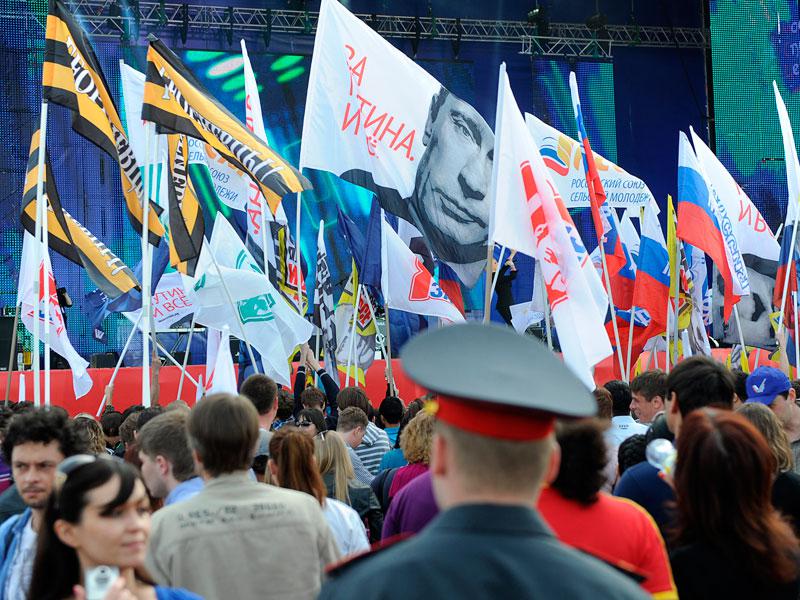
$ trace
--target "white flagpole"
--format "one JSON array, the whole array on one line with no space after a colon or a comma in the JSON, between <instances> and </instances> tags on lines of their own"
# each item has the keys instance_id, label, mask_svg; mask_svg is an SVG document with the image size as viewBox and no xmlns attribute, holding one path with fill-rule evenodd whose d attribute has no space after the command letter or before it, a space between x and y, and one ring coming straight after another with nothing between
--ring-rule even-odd
<instances>
[{"instance_id":1,"label":"white flagpole","mask_svg":"<svg viewBox=\"0 0 800 600\"><path fill-rule=\"evenodd\" d=\"M490 299L494 295L496 287L497 282L499 278L500 269L502 268L503 264L503 258L506 248L505 246L501 246L499 257L497 264L497 268L492 279L492 282L490 294Z\"/></svg>"},{"instance_id":2,"label":"white flagpole","mask_svg":"<svg viewBox=\"0 0 800 600\"><path fill-rule=\"evenodd\" d=\"M186 349L184 357L183 364L181 368L181 372L176 400L180 400L187 366L191 347L191 343L195 327L196 309L192 316Z\"/></svg>"},{"instance_id":3,"label":"white flagpole","mask_svg":"<svg viewBox=\"0 0 800 600\"><path fill-rule=\"evenodd\" d=\"M350 373L355 343L355 339L358 314L358 305L360 301L361 293L361 284L358 283L353 315L353 323L351 329L351 334L348 349L347 366L345 387L349 387ZM356 386L358 382L356 375Z\"/></svg>"},{"instance_id":4,"label":"white flagpole","mask_svg":"<svg viewBox=\"0 0 800 600\"><path fill-rule=\"evenodd\" d=\"M322 330L318 329L315 336L315 359L319 360L320 352L320 345L321 331ZM314 377L314 383L316 387L319 381L319 375L315 370Z\"/></svg>"},{"instance_id":5,"label":"white flagpole","mask_svg":"<svg viewBox=\"0 0 800 600\"><path fill-rule=\"evenodd\" d=\"M733 311L735 319L743 354L747 357L747 353L746 348L745 341L741 325L740 317L737 304L733 306Z\"/></svg>"},{"instance_id":6,"label":"white flagpole","mask_svg":"<svg viewBox=\"0 0 800 600\"><path fill-rule=\"evenodd\" d=\"M494 285L490 285L493 253L494 244L492 238L494 227L494 197L497 188L498 160L495 160L493 165L490 188L490 193L488 197L489 223L487 241L487 249L484 306L484 323L489 323L491 315L491 297ZM502 61L499 70L496 112L495 122L496 126L496 131L493 150L494 156L500 157L501 141L500 133L502 129L499 125L502 121L506 70L506 64ZM387 309L387 331L389 330L388 319L388 306Z\"/></svg>"},{"instance_id":7,"label":"white flagpole","mask_svg":"<svg viewBox=\"0 0 800 600\"><path fill-rule=\"evenodd\" d=\"M133 325L133 327L123 347L113 372L110 380L105 389L105 392L95 416L99 417L113 394L113 386L118 373L130 344L137 329L142 319L144 313L142 311Z\"/></svg>"},{"instance_id":8,"label":"white flagpole","mask_svg":"<svg viewBox=\"0 0 800 600\"><path fill-rule=\"evenodd\" d=\"M667 300L667 312L666 316L667 318L665 336L667 345L666 352L666 374L670 374L670 351L669 344L671 328L671 314L672 310L671 305L671 298L668 293ZM655 359L656 368L658 368L658 360L657 355Z\"/></svg>"},{"instance_id":9,"label":"white flagpole","mask_svg":"<svg viewBox=\"0 0 800 600\"><path fill-rule=\"evenodd\" d=\"M180 369L184 368L180 364L169 351L165 349L161 343L156 340L156 344L157 348L161 350L165 355L167 359ZM184 371L184 375L190 382L196 386L200 384L190 375Z\"/></svg>"},{"instance_id":10,"label":"white flagpole","mask_svg":"<svg viewBox=\"0 0 800 600\"><path fill-rule=\"evenodd\" d=\"M150 373L150 350L149 341L151 326L150 315L152 311L151 306L151 262L149 248L149 205L151 177L150 163L152 159L151 142L152 123L144 122L145 132L145 157L142 205L141 244L142 266L142 342L143 346L142 357L142 405L149 408L151 404Z\"/></svg>"},{"instance_id":11,"label":"white flagpole","mask_svg":"<svg viewBox=\"0 0 800 600\"><path fill-rule=\"evenodd\" d=\"M629 330L627 353L627 360L624 380L627 384L630 380L631 365L632 355L632 344L635 321L636 307L635 305L631 307L630 315Z\"/></svg>"},{"instance_id":12,"label":"white flagpole","mask_svg":"<svg viewBox=\"0 0 800 600\"><path fill-rule=\"evenodd\" d=\"M51 309L50 300L49 274L44 274L47 279L43 284L44 312L45 317L44 324L44 406L48 408L51 404L51 355L50 332ZM48 224L49 218L48 209L49 199L43 194L41 205L42 209L42 248L43 256L49 258L49 237ZM60 306L56 305L55 310L60 310Z\"/></svg>"},{"instance_id":13,"label":"white flagpole","mask_svg":"<svg viewBox=\"0 0 800 600\"><path fill-rule=\"evenodd\" d=\"M35 312L33 322L33 388L34 405L38 408L41 404L40 373L40 312L42 308L42 300L39 295L42 288L41 278L43 275L41 267L46 250L43 249L41 242L41 235L43 224L43 214L46 218L46 212L43 211L43 191L48 103L42 100L40 112L40 132L36 197L37 206L35 226L35 249L36 271L34 282L36 301ZM45 314L45 319L49 318L49 314ZM45 221L44 227L48 226Z\"/></svg>"}]
</instances>

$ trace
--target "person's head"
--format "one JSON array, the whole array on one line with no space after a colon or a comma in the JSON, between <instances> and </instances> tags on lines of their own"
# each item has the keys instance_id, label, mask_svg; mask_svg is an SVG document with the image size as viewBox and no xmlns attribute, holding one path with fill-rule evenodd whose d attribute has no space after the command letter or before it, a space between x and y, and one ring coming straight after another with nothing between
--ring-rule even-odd
<instances>
[{"instance_id":1,"label":"person's head","mask_svg":"<svg viewBox=\"0 0 800 600\"><path fill-rule=\"evenodd\" d=\"M603 385L610 393L612 398L613 416L630 416L630 407L632 403L632 394L630 386L625 382L618 380L611 380Z\"/></svg>"},{"instance_id":2,"label":"person's head","mask_svg":"<svg viewBox=\"0 0 800 600\"><path fill-rule=\"evenodd\" d=\"M410 421L424 408L425 402L430 400L429 394L425 396L411 401L407 407L406 407L404 415L400 423L397 437L394 448L399 449L402 433Z\"/></svg>"},{"instance_id":3,"label":"person's head","mask_svg":"<svg viewBox=\"0 0 800 600\"><path fill-rule=\"evenodd\" d=\"M252 374L242 384L240 390L240 394L250 400L255 408L259 416L259 423L262 428L269 429L277 413L277 385L269 376L262 374Z\"/></svg>"},{"instance_id":4,"label":"person's head","mask_svg":"<svg viewBox=\"0 0 800 600\"><path fill-rule=\"evenodd\" d=\"M140 431L137 439L142 478L152 498L165 498L178 484L195 476L195 465L186 435L186 425L189 414L179 409L179 411L169 411L149 421Z\"/></svg>"},{"instance_id":5,"label":"person's head","mask_svg":"<svg viewBox=\"0 0 800 600\"><path fill-rule=\"evenodd\" d=\"M164 407L164 412L170 412L175 411L187 413L191 410L188 404L184 400L180 399L176 399Z\"/></svg>"},{"instance_id":6,"label":"person's head","mask_svg":"<svg viewBox=\"0 0 800 600\"><path fill-rule=\"evenodd\" d=\"M38 409L15 415L9 423L2 444L3 453L6 461L11 467L13 478L23 502L29 507L39 510L43 509L53 488L57 465L67 457L85 451L85 444L76 431L72 422L60 413Z\"/></svg>"},{"instance_id":7,"label":"person's head","mask_svg":"<svg viewBox=\"0 0 800 600\"><path fill-rule=\"evenodd\" d=\"M247 470L251 465L258 437L258 415L251 401L243 396L223 393L209 395L193 409L187 423L187 431L189 442L199 471L205 475L212 478L225 474Z\"/></svg>"},{"instance_id":8,"label":"person's head","mask_svg":"<svg viewBox=\"0 0 800 600\"><path fill-rule=\"evenodd\" d=\"M364 390L355 386L350 386L342 389L337 396L337 400L340 410L343 410L350 407L355 407L361 409L365 415L369 415L370 413L371 404Z\"/></svg>"},{"instance_id":9,"label":"person's head","mask_svg":"<svg viewBox=\"0 0 800 600\"><path fill-rule=\"evenodd\" d=\"M297 425L301 432L312 438L319 433L326 430L325 419L323 414L320 409L312 408L310 409L302 409L298 415Z\"/></svg>"},{"instance_id":10,"label":"person's head","mask_svg":"<svg viewBox=\"0 0 800 600\"><path fill-rule=\"evenodd\" d=\"M775 458L776 468L778 473L791 470L795 466L791 447L785 432L775 413L766 406L757 402L751 402L741 406L736 412L748 420L765 438Z\"/></svg>"},{"instance_id":11,"label":"person's head","mask_svg":"<svg viewBox=\"0 0 800 600\"><path fill-rule=\"evenodd\" d=\"M135 436L138 436L138 432L152 419L162 414L165 410L160 406L152 406L143 410L142 410L136 423L136 427L134 431Z\"/></svg>"},{"instance_id":12,"label":"person's head","mask_svg":"<svg viewBox=\"0 0 800 600\"><path fill-rule=\"evenodd\" d=\"M112 448L120 441L120 436L119 429L122 422L122 414L116 411L110 411L104 413L101 417L100 422L107 445Z\"/></svg>"},{"instance_id":13,"label":"person's head","mask_svg":"<svg viewBox=\"0 0 800 600\"><path fill-rule=\"evenodd\" d=\"M81 574L84 570L102 565L137 570L143 567L150 530L150 506L144 485L133 467L126 463L105 455L77 455L63 461L58 468L59 484L47 503L43 523L39 533L38 550L31 579L30 598L72 598L72 587L81 582Z\"/></svg>"},{"instance_id":14,"label":"person's head","mask_svg":"<svg viewBox=\"0 0 800 600\"><path fill-rule=\"evenodd\" d=\"M85 413L81 413L76 416L74 420L74 427L83 441L87 452L98 455L106 452L107 446L104 434L100 424L96 421L94 417Z\"/></svg>"},{"instance_id":15,"label":"person's head","mask_svg":"<svg viewBox=\"0 0 800 600\"><path fill-rule=\"evenodd\" d=\"M315 447L312 438L298 431L280 430L274 434L269 444L270 458L268 462L268 467L274 483L278 486L303 492L310 494L323 506L327 491L316 463L315 456Z\"/></svg>"},{"instance_id":16,"label":"person's head","mask_svg":"<svg viewBox=\"0 0 800 600\"><path fill-rule=\"evenodd\" d=\"M736 410L747 401L747 387L746 383L749 375L740 369L733 369L731 372L734 378L735 390L735 395L733 405L733 409Z\"/></svg>"},{"instance_id":17,"label":"person's head","mask_svg":"<svg viewBox=\"0 0 800 600\"><path fill-rule=\"evenodd\" d=\"M404 429L401 436L400 445L406 460L409 464L413 464L417 463L426 464L430 463L430 454L435 420L434 416L422 410L412 419Z\"/></svg>"},{"instance_id":18,"label":"person's head","mask_svg":"<svg viewBox=\"0 0 800 600\"><path fill-rule=\"evenodd\" d=\"M366 432L368 421L366 413L362 410L354 406L349 406L340 412L337 424L337 431L348 446L354 449L360 445Z\"/></svg>"},{"instance_id":19,"label":"person's head","mask_svg":"<svg viewBox=\"0 0 800 600\"><path fill-rule=\"evenodd\" d=\"M121 442L122 440L126 447L130 446L135 440L135 433L141 411L134 411L125 418L119 428Z\"/></svg>"},{"instance_id":20,"label":"person's head","mask_svg":"<svg viewBox=\"0 0 800 600\"><path fill-rule=\"evenodd\" d=\"M288 390L280 388L278 392L278 406L276 416L277 419L281 421L285 421L292 417L294 410L294 398Z\"/></svg>"},{"instance_id":21,"label":"person's head","mask_svg":"<svg viewBox=\"0 0 800 600\"><path fill-rule=\"evenodd\" d=\"M414 194L411 200L417 219L417 225L430 245L432 252L444 260L459 263L475 262L478 249L486 245L489 209L486 199L492 171L494 138L491 128L473 107L442 88L432 98L422 141L426 148L419 161L416 173ZM473 250L468 256L454 256L453 247Z\"/></svg>"},{"instance_id":22,"label":"person's head","mask_svg":"<svg viewBox=\"0 0 800 600\"><path fill-rule=\"evenodd\" d=\"M387 396L381 403L379 410L379 414L384 427L398 427L403 418L405 410L402 402L399 398L392 396Z\"/></svg>"},{"instance_id":23,"label":"person's head","mask_svg":"<svg viewBox=\"0 0 800 600\"><path fill-rule=\"evenodd\" d=\"M563 497L587 506L597 501L599 491L606 480L605 467L607 463L607 451L602 428L597 419L583 419L575 422L560 422L556 429L556 437L561 453L559 470L555 479L550 485Z\"/></svg>"},{"instance_id":24,"label":"person's head","mask_svg":"<svg viewBox=\"0 0 800 600\"><path fill-rule=\"evenodd\" d=\"M608 422L612 420L613 414L613 401L611 393L604 387L597 387L593 392L593 395L597 403L597 415L599 419Z\"/></svg>"},{"instance_id":25,"label":"person's head","mask_svg":"<svg viewBox=\"0 0 800 600\"><path fill-rule=\"evenodd\" d=\"M800 398L800 379L796 379L791 381L791 385L792 387L795 391L795 396L796 398Z\"/></svg>"},{"instance_id":26,"label":"person's head","mask_svg":"<svg viewBox=\"0 0 800 600\"><path fill-rule=\"evenodd\" d=\"M681 422L691 412L707 406L731 410L735 391L733 375L722 364L706 356L693 356L679 363L667 377L666 388L666 411L667 425L676 438L680 435Z\"/></svg>"},{"instance_id":27,"label":"person's head","mask_svg":"<svg viewBox=\"0 0 800 600\"><path fill-rule=\"evenodd\" d=\"M630 382L631 401L629 410L640 423L647 424L651 423L659 412L664 411L666 395L666 374L659 369L643 371Z\"/></svg>"},{"instance_id":28,"label":"person's head","mask_svg":"<svg viewBox=\"0 0 800 600\"><path fill-rule=\"evenodd\" d=\"M766 581L789 581L797 577L798 568L796 559L797 541L790 527L772 506L771 497L775 460L765 439L747 419L729 410L704 408L687 414L683 421L677 443L677 461L674 474L677 511L676 544L681 545L691 543L703 543L722 555L728 563Z\"/></svg>"},{"instance_id":29,"label":"person's head","mask_svg":"<svg viewBox=\"0 0 800 600\"><path fill-rule=\"evenodd\" d=\"M312 385L305 388L301 393L301 403L304 409L316 408L321 411L325 404L325 394L315 386Z\"/></svg>"},{"instance_id":30,"label":"person's head","mask_svg":"<svg viewBox=\"0 0 800 600\"><path fill-rule=\"evenodd\" d=\"M619 446L617 451L618 463L618 473L620 477L629 468L646 460L646 455L647 437L643 434L634 434L625 439Z\"/></svg>"},{"instance_id":31,"label":"person's head","mask_svg":"<svg viewBox=\"0 0 800 600\"><path fill-rule=\"evenodd\" d=\"M355 475L351 460L342 436L335 431L327 431L314 437L316 461L321 475L332 473L334 480L334 498L349 504L348 482L354 479Z\"/></svg>"},{"instance_id":32,"label":"person's head","mask_svg":"<svg viewBox=\"0 0 800 600\"><path fill-rule=\"evenodd\" d=\"M131 414L137 413L142 411L145 409L143 405L139 404L140 405L133 405L125 409L122 413L123 421L127 419Z\"/></svg>"},{"instance_id":33,"label":"person's head","mask_svg":"<svg viewBox=\"0 0 800 600\"><path fill-rule=\"evenodd\" d=\"M762 366L755 369L747 379L747 404L756 402L767 406L775 413L784 428L789 431L796 431L800 426L800 408L796 403L796 395L789 379L781 370L772 367Z\"/></svg>"}]
</instances>

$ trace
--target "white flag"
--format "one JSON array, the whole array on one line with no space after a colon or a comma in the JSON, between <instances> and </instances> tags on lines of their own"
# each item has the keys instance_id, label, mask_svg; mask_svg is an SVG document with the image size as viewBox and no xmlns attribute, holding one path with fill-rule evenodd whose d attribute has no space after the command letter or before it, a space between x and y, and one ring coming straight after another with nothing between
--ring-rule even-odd
<instances>
[{"instance_id":1,"label":"white flag","mask_svg":"<svg viewBox=\"0 0 800 600\"><path fill-rule=\"evenodd\" d=\"M604 325L607 303L599 280L555 185L551 182L548 171L513 96L503 64L501 68L498 95L497 139L500 147L496 149L493 179L496 183L493 240L536 258L536 265L541 268L553 319L566 365L592 390L595 386L592 372L595 365L613 353Z\"/></svg>"},{"instance_id":2,"label":"white flag","mask_svg":"<svg viewBox=\"0 0 800 600\"><path fill-rule=\"evenodd\" d=\"M229 330L226 325L222 331L207 329L207 348L206 381L205 386L206 394L222 393L237 394L237 381L230 348L230 339Z\"/></svg>"},{"instance_id":3,"label":"white flag","mask_svg":"<svg viewBox=\"0 0 800 600\"><path fill-rule=\"evenodd\" d=\"M712 195L723 205L728 216L734 226L734 231L740 254L751 254L769 260L777 261L780 253L780 247L769 226L753 203L714 154L690 126L690 131L695 154L703 169L703 173L712 191Z\"/></svg>"},{"instance_id":4,"label":"white flag","mask_svg":"<svg viewBox=\"0 0 800 600\"><path fill-rule=\"evenodd\" d=\"M35 238L25 231L24 235L17 303L21 305L21 320L29 332L33 331L34 318L38 318L40 322L40 331L44 342L44 326L45 318L49 319L49 341L51 349L68 361L72 373L75 398L80 398L89 392L93 384L92 380L87 371L89 363L75 351L67 336L66 325L59 304L48 252L43 252L43 258L38 265L40 276L40 287L37 294L35 283L37 267Z\"/></svg>"},{"instance_id":5,"label":"white flag","mask_svg":"<svg viewBox=\"0 0 800 600\"><path fill-rule=\"evenodd\" d=\"M340 381L338 372L336 351L337 347L337 330L334 311L332 282L327 260L327 254L324 239L324 221L320 221L317 244L316 278L313 302L315 315L315 323L320 329L322 333L322 340L325 356L324 366L325 370L336 382Z\"/></svg>"},{"instance_id":6,"label":"white flag","mask_svg":"<svg viewBox=\"0 0 800 600\"><path fill-rule=\"evenodd\" d=\"M543 158L551 180L555 185L565 205L570 208L590 206L580 144L575 140L547 124L530 114L525 114L526 124ZM647 185L640 179L628 173L620 167L593 151L599 176L606 192L608 204L613 207L636 207L644 205L654 199Z\"/></svg>"},{"instance_id":7,"label":"white flag","mask_svg":"<svg viewBox=\"0 0 800 600\"><path fill-rule=\"evenodd\" d=\"M194 294L191 288L186 289L181 273L173 272L162 276L155 291L152 295L152 307L155 324L157 329L166 329L186 318L194 312ZM134 324L141 313L141 308L135 311L122 313ZM139 328L143 328L143 323L139 322Z\"/></svg>"},{"instance_id":8,"label":"white flag","mask_svg":"<svg viewBox=\"0 0 800 600\"><path fill-rule=\"evenodd\" d=\"M382 218L381 237L381 288L386 304L393 308L417 314L441 318L453 322L463 322L465 319L443 291L419 258L407 247L388 222Z\"/></svg>"},{"instance_id":9,"label":"white flag","mask_svg":"<svg viewBox=\"0 0 800 600\"><path fill-rule=\"evenodd\" d=\"M346 180L376 192L381 207L417 227L434 255L450 266L464 284L471 288L482 274L485 263L489 212L487 199L492 161L493 133L484 119L472 106L453 95L431 75L335 0L322 0L316 35L304 117L300 166L330 171Z\"/></svg>"},{"instance_id":10,"label":"white flag","mask_svg":"<svg viewBox=\"0 0 800 600\"><path fill-rule=\"evenodd\" d=\"M192 283L197 305L196 321L201 324L221 330L228 325L235 336L244 339L240 324L243 323L250 345L260 353L266 374L282 385L291 386L288 359L296 347L309 339L313 329L312 325L299 315L295 311L272 285L258 266L229 222L222 216L216 218L210 242L203 246L194 279L188 278ZM236 307L235 313L230 306L225 285ZM212 251L219 266L219 274L210 256Z\"/></svg>"},{"instance_id":11,"label":"white flag","mask_svg":"<svg viewBox=\"0 0 800 600\"><path fill-rule=\"evenodd\" d=\"M634 211L638 212L638 209L626 209L619 223L619 232L623 241L634 260L638 257L640 244L640 237L631 219L631 212ZM639 216L635 214L634 216Z\"/></svg>"}]
</instances>

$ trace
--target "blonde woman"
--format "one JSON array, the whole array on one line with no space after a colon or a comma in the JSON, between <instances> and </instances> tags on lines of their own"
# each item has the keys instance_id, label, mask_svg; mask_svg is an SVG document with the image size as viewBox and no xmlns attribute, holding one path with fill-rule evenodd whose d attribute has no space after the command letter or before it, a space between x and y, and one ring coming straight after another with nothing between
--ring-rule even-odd
<instances>
[{"instance_id":1,"label":"blonde woman","mask_svg":"<svg viewBox=\"0 0 800 600\"><path fill-rule=\"evenodd\" d=\"M88 453L95 455L109 454L106 443L106 439L101 426L92 415L85 413L79 413L74 419L74 427L84 442Z\"/></svg>"},{"instance_id":2,"label":"blonde woman","mask_svg":"<svg viewBox=\"0 0 800 600\"><path fill-rule=\"evenodd\" d=\"M411 420L401 434L400 443L405 459L409 462L406 466L400 467L392 479L389 494L390 501L402 488L414 479L428 471L434 424L435 420L433 415L425 411L421 411Z\"/></svg>"},{"instance_id":3,"label":"blonde woman","mask_svg":"<svg viewBox=\"0 0 800 600\"><path fill-rule=\"evenodd\" d=\"M736 412L746 418L765 438L775 459L776 473L772 488L772 504L791 522L796 534L800 535L800 476L793 472L794 462L790 444L783 428L778 418L772 410L766 406L757 402L750 402L741 406Z\"/></svg>"},{"instance_id":4,"label":"blonde woman","mask_svg":"<svg viewBox=\"0 0 800 600\"><path fill-rule=\"evenodd\" d=\"M358 481L355 476L351 460L343 438L335 431L325 431L315 436L315 453L318 466L327 490L327 496L350 505L366 523L371 543L380 540L383 523L383 515L378 500L370 487Z\"/></svg>"}]
</instances>

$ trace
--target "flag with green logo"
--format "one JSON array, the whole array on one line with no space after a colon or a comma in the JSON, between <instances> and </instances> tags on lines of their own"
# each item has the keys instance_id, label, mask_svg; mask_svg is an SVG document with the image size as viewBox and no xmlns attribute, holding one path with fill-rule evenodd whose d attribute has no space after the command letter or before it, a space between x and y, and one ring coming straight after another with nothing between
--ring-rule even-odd
<instances>
[{"instance_id":1,"label":"flag with green logo","mask_svg":"<svg viewBox=\"0 0 800 600\"><path fill-rule=\"evenodd\" d=\"M210 243L204 245L196 269L194 278L187 277L187 287L191 286L196 295L197 323L220 330L226 325L230 328L231 335L248 341L261 355L265 373L279 383L290 387L290 374L288 360L297 346L307 341L311 336L313 326L293 309L270 282L228 221L219 215L215 221Z\"/></svg>"}]
</instances>

